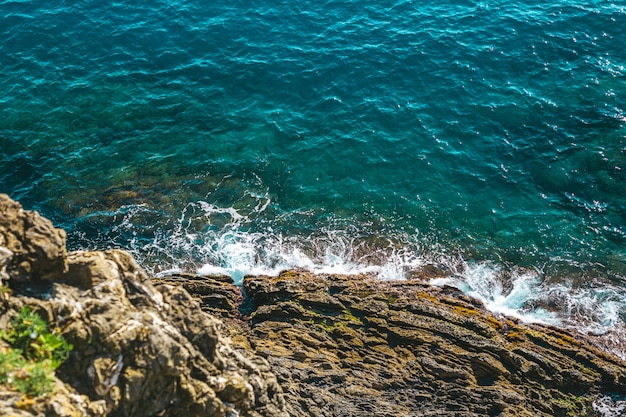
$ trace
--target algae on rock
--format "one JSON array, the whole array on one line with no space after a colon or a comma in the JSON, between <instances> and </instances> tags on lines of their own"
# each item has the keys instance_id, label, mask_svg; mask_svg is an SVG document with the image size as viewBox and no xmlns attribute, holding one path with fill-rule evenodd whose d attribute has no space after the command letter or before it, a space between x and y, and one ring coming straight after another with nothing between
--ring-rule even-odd
<instances>
[{"instance_id":1,"label":"algae on rock","mask_svg":"<svg viewBox=\"0 0 626 417\"><path fill-rule=\"evenodd\" d=\"M246 343L253 351L267 359L282 386L290 416L356 417L361 416L442 416L470 417L485 416L518 417L619 416L600 410L620 409L625 403L613 403L611 397L626 398L626 367L623 361L599 350L580 337L557 328L537 325L524 325L513 319L490 313L477 301L450 287L438 288L418 280L384 282L369 276L315 275L305 271L288 271L277 277L245 277L244 290L250 301L246 311L249 324ZM212 286L208 277L204 286Z\"/></svg>"}]
</instances>

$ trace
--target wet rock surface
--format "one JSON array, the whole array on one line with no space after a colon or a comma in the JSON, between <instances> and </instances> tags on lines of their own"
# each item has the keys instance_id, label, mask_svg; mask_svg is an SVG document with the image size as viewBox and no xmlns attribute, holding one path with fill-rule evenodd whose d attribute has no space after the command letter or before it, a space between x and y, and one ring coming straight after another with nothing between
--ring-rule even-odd
<instances>
[{"instance_id":1,"label":"wet rock surface","mask_svg":"<svg viewBox=\"0 0 626 417\"><path fill-rule=\"evenodd\" d=\"M66 252L64 233L36 214L0 194L0 277L4 291L0 291L0 328L5 328L22 306L29 305L75 346L69 359L57 370L52 393L32 399L7 387L0 388L0 415L29 416L398 416L620 416L626 408L626 364L577 336L553 327L521 324L510 318L491 314L478 302L449 287L433 287L423 282L429 271L419 279L385 282L368 276L314 275L305 271L286 271L277 277L246 277L242 289L223 276L214 278L183 274L149 277L126 251ZM0 351L8 348L5 341L0 341Z\"/></svg>"}]
</instances>

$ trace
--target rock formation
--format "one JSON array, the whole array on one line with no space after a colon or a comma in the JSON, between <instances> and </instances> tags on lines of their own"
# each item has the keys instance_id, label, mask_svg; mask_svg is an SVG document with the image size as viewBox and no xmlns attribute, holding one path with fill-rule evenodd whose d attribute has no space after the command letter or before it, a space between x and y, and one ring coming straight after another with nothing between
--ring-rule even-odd
<instances>
[{"instance_id":1,"label":"rock formation","mask_svg":"<svg viewBox=\"0 0 626 417\"><path fill-rule=\"evenodd\" d=\"M597 399L615 396L622 398L626 395L626 369L623 362L556 328L523 325L509 318L496 316L485 310L481 304L450 287L439 288L417 281L398 281L384 282L364 276L313 275L300 271L288 271L277 277L247 277L244 282L245 292L251 300L249 341L256 353L266 357L283 388L291 416L555 416L578 416L599 415Z\"/></svg>"},{"instance_id":2,"label":"rock formation","mask_svg":"<svg viewBox=\"0 0 626 417\"><path fill-rule=\"evenodd\" d=\"M59 330L74 347L68 359L58 370L53 392L43 397L31 398L4 388L0 396L0 415L27 416L39 415L78 416L287 416L281 389L264 359L249 352L235 350L220 331L221 322L203 311L181 286L161 285L155 287L129 254L119 250L66 253L64 231L53 228L49 221L32 212L25 211L5 195L0 195L0 276L11 291L4 290L0 301L0 327L6 329L11 318L26 304Z\"/></svg>"},{"instance_id":3,"label":"rock formation","mask_svg":"<svg viewBox=\"0 0 626 417\"><path fill-rule=\"evenodd\" d=\"M213 278L182 274L149 278L128 253L119 250L65 253L65 234L35 213L25 211L7 197L0 194L0 278L12 291L0 291L0 328L4 328L24 304L38 312L74 346L69 359L58 369L53 392L33 399L5 387L0 390L0 415L117 416L342 416L459 416L584 416L617 417L626 411L626 366L623 361L596 348L579 336L554 327L522 324L513 319L491 314L478 302L449 287L433 287L421 280L381 281L369 276L313 275L305 271L286 271L277 277L245 277L243 288L234 285L228 277ZM0 340L0 352L7 347Z\"/></svg>"},{"instance_id":4,"label":"rock formation","mask_svg":"<svg viewBox=\"0 0 626 417\"><path fill-rule=\"evenodd\" d=\"M622 361L594 347L581 338L561 329L539 325L523 325L514 319L495 315L485 310L479 301L471 299L452 287L433 287L419 280L383 281L367 276L313 275L305 271L285 271L278 277L245 277L244 282L245 302L241 309L249 326L242 328L234 318L238 312L230 307L220 313L238 345L266 358L282 387L290 416L503 416L589 416L616 417L626 413L626 401L615 401L626 397L626 367ZM178 275L155 279L184 284L201 303L206 293L230 294L230 300L239 299L236 286L227 284L225 279L202 278L201 294L193 294L193 286L201 277ZM236 304L221 302L222 307Z\"/></svg>"}]
</instances>

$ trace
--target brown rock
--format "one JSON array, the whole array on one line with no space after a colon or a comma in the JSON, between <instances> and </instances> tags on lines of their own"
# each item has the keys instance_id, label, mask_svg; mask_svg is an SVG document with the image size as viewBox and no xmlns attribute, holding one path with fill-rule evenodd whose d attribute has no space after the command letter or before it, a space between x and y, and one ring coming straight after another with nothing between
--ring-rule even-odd
<instances>
[{"instance_id":1,"label":"brown rock","mask_svg":"<svg viewBox=\"0 0 626 417\"><path fill-rule=\"evenodd\" d=\"M152 278L152 282L156 285L161 284L167 284L181 286L187 290L199 303L203 311L224 319L235 319L240 317L238 309L243 300L240 287L233 285L233 281L229 276L208 277L181 273Z\"/></svg>"},{"instance_id":2,"label":"brown rock","mask_svg":"<svg viewBox=\"0 0 626 417\"><path fill-rule=\"evenodd\" d=\"M67 273L63 275L64 282L82 289L91 289L94 285L114 279L119 275L119 269L117 265L113 260L107 259L106 255L102 252L85 252L82 251L70 253L68 257L69 261Z\"/></svg>"},{"instance_id":3,"label":"brown rock","mask_svg":"<svg viewBox=\"0 0 626 417\"><path fill-rule=\"evenodd\" d=\"M3 266L3 275L7 275L16 284L21 284L31 280L52 280L57 278L66 271L66 233L61 229L56 229L49 220L42 217L36 212L23 210L20 204L12 200L5 194L0 194L0 262Z\"/></svg>"},{"instance_id":4,"label":"brown rock","mask_svg":"<svg viewBox=\"0 0 626 417\"><path fill-rule=\"evenodd\" d=\"M21 307L27 305L40 314L74 346L69 358L57 371L54 391L48 395L24 402L11 384L6 384L7 394L3 396L0 389L0 411L2 415L31 416L190 416L207 417L246 416L251 417L287 416L282 391L267 362L260 356L236 350L222 333L222 322L201 310L200 306L183 287L162 284L155 287L129 253L119 250L65 253L65 234L35 213L25 211L5 196L0 196L0 243L0 269L15 287L12 292L3 292L0 298L0 327L5 328ZM46 293L39 294L30 284L47 279Z\"/></svg>"},{"instance_id":5,"label":"brown rock","mask_svg":"<svg viewBox=\"0 0 626 417\"><path fill-rule=\"evenodd\" d=\"M383 282L366 276L315 275L302 271L291 271L278 277L245 277L245 291L252 301L249 340L256 352L266 357L281 383L292 416L487 416L543 416L594 415L593 404L610 393L626 395L626 368L624 363L562 330L541 326L525 326L504 317L496 316L483 309L481 304L452 288L431 287L420 281Z\"/></svg>"}]
</instances>

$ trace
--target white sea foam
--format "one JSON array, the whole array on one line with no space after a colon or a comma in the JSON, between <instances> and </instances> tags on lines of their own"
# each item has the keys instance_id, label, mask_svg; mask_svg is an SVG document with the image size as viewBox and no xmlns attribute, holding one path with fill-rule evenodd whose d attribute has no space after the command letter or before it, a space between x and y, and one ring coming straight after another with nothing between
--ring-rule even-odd
<instances>
[{"instance_id":1,"label":"white sea foam","mask_svg":"<svg viewBox=\"0 0 626 417\"><path fill-rule=\"evenodd\" d=\"M593 408L596 413L602 417L623 417L626 413L626 401L621 400L615 401L610 397L606 396L597 400L592 404Z\"/></svg>"},{"instance_id":2,"label":"white sea foam","mask_svg":"<svg viewBox=\"0 0 626 417\"><path fill-rule=\"evenodd\" d=\"M385 280L404 279L408 268L415 268L426 263L420 255L400 250L386 250L384 254L377 254L362 247L367 244L358 240L353 230L320 230L313 236L286 237L276 232L270 227L264 231L249 232L250 218L267 209L270 200L264 195L250 195L259 201L249 214L243 214L233 208L223 209L205 202L189 205L179 220L177 231L166 246L173 252L192 251L196 256L201 255L206 261L196 270L199 275L230 275L237 284L241 284L244 275L263 275L276 276L282 271L290 269L305 269L315 273L334 274L374 274ZM201 217L207 224L205 235L201 237L194 233L187 232L189 225L195 221L189 218L189 212L201 209L201 214L195 212L195 219Z\"/></svg>"},{"instance_id":3,"label":"white sea foam","mask_svg":"<svg viewBox=\"0 0 626 417\"><path fill-rule=\"evenodd\" d=\"M255 215L269 207L269 198L262 195L249 195L251 203L243 210L223 208L204 202L188 204L167 235L159 235L149 244L136 243L133 252L139 259L147 253L163 261L159 269L151 272L163 274L194 270L201 275L230 275L236 284L241 285L245 275L264 275L275 276L284 270L301 269L327 274L370 274L385 280L397 280L407 278L427 265L435 265L448 272L448 276L430 280L432 285L453 285L468 295L481 300L487 309L497 313L517 318L526 323L542 323L564 327L583 333L596 340L599 346L626 359L626 326L623 319L626 313L626 290L605 281L579 280L585 283L577 285L565 278L553 279L546 278L541 269L510 267L492 262L466 262L460 255L446 253L429 242L406 239L402 244L367 241L359 235L359 231L349 228L324 229L305 236L285 236L270 226L265 230L251 226ZM146 209L140 206L120 212L120 228L130 227L136 223L133 216L141 215Z\"/></svg>"},{"instance_id":4,"label":"white sea foam","mask_svg":"<svg viewBox=\"0 0 626 417\"><path fill-rule=\"evenodd\" d=\"M345 245L314 245L314 252L309 254L297 246L299 242L291 240L285 243L284 239L254 236L243 234L235 242L225 242L220 238L221 244L216 250L220 264L207 263L198 269L197 273L201 275L230 275L239 286L245 275L262 275L277 276L280 272L291 269L304 269L319 274L373 274L384 280L404 279L408 267L413 269L425 263L418 257L407 261L406 256L392 255L384 263L376 264L355 260L351 250L345 251Z\"/></svg>"},{"instance_id":5,"label":"white sea foam","mask_svg":"<svg viewBox=\"0 0 626 417\"><path fill-rule=\"evenodd\" d=\"M460 289L466 294L482 301L487 309L494 312L517 318L526 323L541 323L563 327L588 336L598 345L604 349L626 359L626 324L623 319L626 303L626 292L619 287L606 282L587 283L583 288L563 279L557 283L544 281L541 271L517 268L507 271L501 266L485 262L465 264L461 271L449 277L436 279L430 282L435 285L451 285Z\"/></svg>"},{"instance_id":6,"label":"white sea foam","mask_svg":"<svg viewBox=\"0 0 626 417\"><path fill-rule=\"evenodd\" d=\"M451 277L438 279L430 281L435 285L451 285L460 289L466 294L482 301L488 310L517 318L524 322L529 323L559 324L558 314L541 307L530 308L537 294L540 283L540 278L538 273L534 271L513 271L508 279L504 279L501 268L485 261L484 263L466 264L462 271Z\"/></svg>"}]
</instances>

